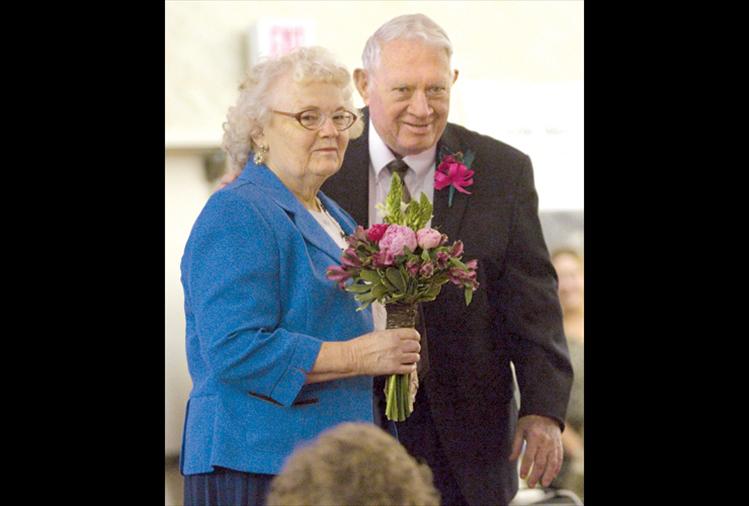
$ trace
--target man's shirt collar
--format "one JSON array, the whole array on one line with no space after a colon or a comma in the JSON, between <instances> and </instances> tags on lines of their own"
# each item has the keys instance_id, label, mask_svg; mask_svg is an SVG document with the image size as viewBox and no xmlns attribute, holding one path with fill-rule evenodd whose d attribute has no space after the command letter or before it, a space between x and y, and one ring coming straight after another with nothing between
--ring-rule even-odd
<instances>
[{"instance_id":1,"label":"man's shirt collar","mask_svg":"<svg viewBox=\"0 0 749 506\"><path fill-rule=\"evenodd\" d=\"M381 138L377 132L370 117L369 124L369 151L371 164L374 170L376 178L379 178L382 171L396 157ZM432 167L435 161L436 151L436 145L420 153L403 157L403 161L416 173L417 180L421 180Z\"/></svg>"}]
</instances>

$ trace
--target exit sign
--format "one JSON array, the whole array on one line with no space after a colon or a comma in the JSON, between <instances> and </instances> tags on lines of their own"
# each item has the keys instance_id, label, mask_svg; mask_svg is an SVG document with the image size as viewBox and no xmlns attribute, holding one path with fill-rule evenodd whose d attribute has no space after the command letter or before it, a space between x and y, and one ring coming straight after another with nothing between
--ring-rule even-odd
<instances>
[{"instance_id":1,"label":"exit sign","mask_svg":"<svg viewBox=\"0 0 749 506\"><path fill-rule=\"evenodd\" d=\"M263 57L276 57L287 53L297 47L315 45L315 21L307 19L277 18L259 18L255 24L250 27L247 39L249 63L250 67L258 62Z\"/></svg>"}]
</instances>

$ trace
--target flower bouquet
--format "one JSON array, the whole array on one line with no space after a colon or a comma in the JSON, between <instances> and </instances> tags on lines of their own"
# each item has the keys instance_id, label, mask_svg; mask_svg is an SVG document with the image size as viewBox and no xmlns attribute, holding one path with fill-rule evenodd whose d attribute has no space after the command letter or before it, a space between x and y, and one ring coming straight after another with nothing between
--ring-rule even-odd
<instances>
[{"instance_id":1,"label":"flower bouquet","mask_svg":"<svg viewBox=\"0 0 749 506\"><path fill-rule=\"evenodd\" d=\"M435 300L445 283L449 281L463 288L466 304L470 304L473 293L479 285L476 279L477 260L462 262L463 246L461 240L448 245L448 237L435 229L425 227L432 217L432 204L423 192L419 201L413 200L407 204L402 203L403 184L397 174L393 174L390 190L384 203L376 206L383 214L384 223L372 225L368 230L358 225L353 234L344 238L349 246L343 253L340 266L328 267L327 277L338 283L340 287L355 294L355 299L361 304L357 310L366 309L374 300L384 304L387 312L387 328L415 327L416 304ZM416 372L410 374L395 374L388 377L385 388L386 402L386 415L389 420L404 421L411 413L418 383Z\"/></svg>"}]
</instances>

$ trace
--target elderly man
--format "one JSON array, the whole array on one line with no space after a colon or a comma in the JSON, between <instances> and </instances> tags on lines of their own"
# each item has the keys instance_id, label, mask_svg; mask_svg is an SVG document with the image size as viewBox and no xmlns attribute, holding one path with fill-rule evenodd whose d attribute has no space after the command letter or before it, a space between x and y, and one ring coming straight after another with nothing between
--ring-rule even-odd
<instances>
[{"instance_id":1,"label":"elderly man","mask_svg":"<svg viewBox=\"0 0 749 506\"><path fill-rule=\"evenodd\" d=\"M573 375L566 343L556 288L556 276L543 238L537 211L538 201L529 157L504 143L447 122L451 89L459 74L451 68L452 45L444 30L423 14L400 16L385 23L370 37L363 52L363 68L354 72L357 88L365 103L365 134L350 143L341 171L329 179L322 188L362 225L379 222L375 204L385 199L393 171L400 171L411 196L424 192L434 203L433 227L465 243L465 258L477 258L480 287L467 308L461 290L447 285L438 299L423 306L426 339L422 338L422 361L428 361L411 417L397 425L398 438L411 454L429 463L444 505L507 505L518 489L517 459L526 443L519 471L530 487L550 484L560 469L562 458L561 436ZM457 153L472 154L473 185L462 188L469 193L435 188L435 172L444 156ZM515 405L511 361L515 367L520 393L520 409ZM375 389L375 396L382 396L382 382Z\"/></svg>"}]
</instances>

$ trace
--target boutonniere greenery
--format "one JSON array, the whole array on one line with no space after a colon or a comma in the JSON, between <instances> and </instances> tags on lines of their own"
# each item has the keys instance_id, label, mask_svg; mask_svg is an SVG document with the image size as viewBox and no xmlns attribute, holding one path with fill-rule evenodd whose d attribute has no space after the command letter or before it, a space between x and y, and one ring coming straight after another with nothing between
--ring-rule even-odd
<instances>
[{"instance_id":1,"label":"boutonniere greenery","mask_svg":"<svg viewBox=\"0 0 749 506\"><path fill-rule=\"evenodd\" d=\"M441 151L440 161L435 171L434 187L437 191L449 186L448 208L452 205L455 190L468 195L472 194L465 188L474 184L473 178L474 171L469 169L476 155L468 149L465 154L459 151L455 153L449 153L444 147Z\"/></svg>"}]
</instances>

